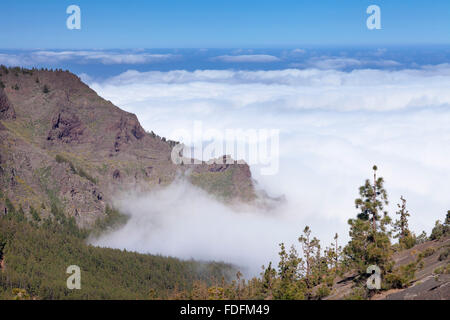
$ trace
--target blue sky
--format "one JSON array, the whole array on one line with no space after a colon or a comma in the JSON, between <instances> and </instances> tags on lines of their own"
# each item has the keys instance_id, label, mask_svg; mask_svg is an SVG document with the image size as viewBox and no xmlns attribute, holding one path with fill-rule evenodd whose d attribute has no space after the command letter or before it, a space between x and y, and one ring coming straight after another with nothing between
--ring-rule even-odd
<instances>
[{"instance_id":1,"label":"blue sky","mask_svg":"<svg viewBox=\"0 0 450 320\"><path fill-rule=\"evenodd\" d=\"M369 0L347 0L343 1L329 0L260 0L256 1L178 0L143 1L135 0L96 1L88 0L55 1L45 0L3 1L0 12L0 41L2 49L67 48L77 49L112 48L126 49L135 48L185 48L294 47L308 45L330 46L335 45L379 45L450 44L450 0L438 0L429 1L421 0ZM382 30L367 30L366 25L366 8L372 4L380 5L382 17ZM67 30L65 23L67 18L66 7L72 4L80 6L82 14L82 30Z\"/></svg>"}]
</instances>

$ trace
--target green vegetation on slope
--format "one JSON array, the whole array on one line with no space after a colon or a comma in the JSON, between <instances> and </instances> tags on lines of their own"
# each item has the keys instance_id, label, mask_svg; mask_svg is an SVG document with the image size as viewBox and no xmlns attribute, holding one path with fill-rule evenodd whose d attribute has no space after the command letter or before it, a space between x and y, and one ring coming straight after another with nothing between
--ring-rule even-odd
<instances>
[{"instance_id":1,"label":"green vegetation on slope","mask_svg":"<svg viewBox=\"0 0 450 320\"><path fill-rule=\"evenodd\" d=\"M60 154L56 155L55 160L59 163L66 163L69 165L71 172L80 176L90 181L95 184L99 183L98 182L97 179L88 174L83 168L75 166L73 162L66 157Z\"/></svg>"},{"instance_id":2,"label":"green vegetation on slope","mask_svg":"<svg viewBox=\"0 0 450 320\"><path fill-rule=\"evenodd\" d=\"M178 292L176 296L200 299L278 299L283 300L300 299L322 299L334 293L336 283L349 277L351 284L351 291L342 298L349 299L368 299L378 293L391 289L401 289L410 286L417 271L424 267L424 260L436 252L432 249L428 249L418 255L407 264L396 266L392 254L400 252L428 239L422 234L419 238L407 228L409 213L406 207L406 200L402 197L399 205L398 220L393 223L385 207L388 203L388 197L383 178L377 178L377 169L374 165L374 181L367 180L359 189L360 197L354 201L358 212L355 218L349 220L350 232L350 241L343 248L338 245L338 234L334 236L335 243L323 248L319 239L313 237L310 229L307 225L298 240L302 250L300 255L294 245L287 249L284 243L280 243L279 262L278 267L273 267L271 263L262 270L261 276L248 281L240 280L218 286L197 285L190 291ZM437 222L429 240L444 238L450 236L450 211L444 223ZM366 282L371 275L367 273L368 266L379 266L381 273L381 285L379 289L369 289ZM447 247L441 247L438 261L446 261L449 255ZM448 264L437 269L436 273L448 273ZM393 230L394 236L399 239L399 243L392 244Z\"/></svg>"},{"instance_id":3,"label":"green vegetation on slope","mask_svg":"<svg viewBox=\"0 0 450 320\"><path fill-rule=\"evenodd\" d=\"M233 187L233 183L232 179L233 177L234 169L223 172L206 172L198 173L194 172L190 177L191 182L195 185L201 188L222 199L229 199L232 197Z\"/></svg>"},{"instance_id":4,"label":"green vegetation on slope","mask_svg":"<svg viewBox=\"0 0 450 320\"><path fill-rule=\"evenodd\" d=\"M418 254L406 264L396 266L393 255L428 239L424 234L418 237L409 230L406 201L402 196L397 219L394 223L385 209L388 199L383 178L377 178L377 168L374 166L374 181L366 180L364 185L359 188L360 197L354 201L358 211L356 217L349 220L350 240L344 247L339 246L337 233L334 238L335 242L323 248L319 239L313 237L310 228L306 227L298 240L302 250L300 255L294 246L286 248L285 244L280 243L279 264L274 268L271 263L262 269L261 276L244 281L238 271L236 281L229 281L234 267L220 263L202 263L158 256L145 255L113 249L99 248L88 245L84 241L89 233L76 227L73 218L67 218L56 202L52 204L52 220L40 218L35 208L29 220L20 208L16 210L9 199L5 198L8 215L0 217L0 298L80 299L152 299L156 298L187 299L322 299L334 293L336 282L348 277L352 284L352 291L343 297L347 299L367 299L380 292L395 288L407 288L414 279L416 272L422 268L425 260L434 255L444 264L435 270L435 274L449 274L449 253L448 244L437 249L429 248ZM97 222L95 230L101 232L124 222L126 218L116 210L107 207L105 219ZM64 272L69 265L79 265L82 271L82 290L68 290L65 283L69 275ZM437 221L429 239L437 241L450 236L450 211L443 223ZM375 265L381 269L381 288L371 290L367 289L367 267ZM392 244L393 235L400 240L397 244Z\"/></svg>"},{"instance_id":5,"label":"green vegetation on slope","mask_svg":"<svg viewBox=\"0 0 450 320\"><path fill-rule=\"evenodd\" d=\"M196 281L210 284L214 281L218 281L230 274L234 267L220 263L204 263L193 261L184 261L174 258L142 254L113 249L94 247L85 243L86 233L79 231L71 221L58 222L47 219L40 224L26 221L21 212L11 208L7 216L0 216L0 259L2 267L0 271L0 299L14 298L14 296L30 297L40 299L145 299L164 298L174 290L190 290ZM66 270L69 265L78 265L81 269L81 280L82 290L69 290L66 285L67 277ZM109 209L111 215L116 215L113 210Z\"/></svg>"}]
</instances>

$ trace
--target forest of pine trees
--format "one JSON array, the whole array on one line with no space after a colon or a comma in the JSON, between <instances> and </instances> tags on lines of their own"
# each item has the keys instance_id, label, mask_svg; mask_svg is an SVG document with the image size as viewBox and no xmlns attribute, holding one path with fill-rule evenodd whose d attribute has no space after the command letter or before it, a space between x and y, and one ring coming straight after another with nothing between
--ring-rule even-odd
<instances>
[{"instance_id":1,"label":"forest of pine trees","mask_svg":"<svg viewBox=\"0 0 450 320\"><path fill-rule=\"evenodd\" d=\"M235 272L234 267L226 263L185 261L174 258L123 251L118 249L100 248L85 244L88 235L103 230L122 218L115 210L108 208L106 221L99 221L91 232L78 229L73 219L67 219L56 206L52 208L53 219L41 220L35 208L28 219L21 208L17 210L7 198L8 214L0 216L0 299L28 298L33 299L166 299L177 290L192 290L196 281L209 286L219 281L229 281ZM73 264L81 266L82 278L82 290L69 290L66 285L67 277L66 270L68 266Z\"/></svg>"},{"instance_id":2,"label":"forest of pine trees","mask_svg":"<svg viewBox=\"0 0 450 320\"><path fill-rule=\"evenodd\" d=\"M202 263L95 247L86 244L85 240L89 233L85 230L79 230L72 219L67 219L58 208L52 208L54 219L41 221L38 211L33 209L28 219L21 208L17 209L5 198L9 214L0 218L0 259L3 263L0 272L0 298L73 299L273 299L287 300L322 299L331 294L336 280L352 273L353 290L347 299L368 299L377 292L394 288L403 288L409 285L416 271L421 268L422 255L412 263L395 268L392 256L395 252L410 248L418 243L450 236L450 210L443 222L437 221L429 238L423 233L417 237L408 227L409 214L406 198L401 196L395 222L391 219L387 210L388 194L384 187L384 179L377 176L378 168L373 166L373 180L367 179L359 189L359 197L354 201L357 212L354 218L348 220L350 241L344 246L340 245L338 233L334 237L334 242L324 247L307 225L299 237L297 246L301 249L301 255L293 244L290 248L281 242L277 268L270 261L267 267L263 266L260 276L252 279L243 279L242 274L230 265L219 263ZM83 266L84 289L71 291L66 288L66 274L62 271L75 261ZM366 269L374 264L381 269L382 284L380 290L368 290L366 283L369 276ZM108 208L108 221L99 221L95 233L111 224L121 218L119 213ZM443 272L449 271L447 266Z\"/></svg>"}]
</instances>

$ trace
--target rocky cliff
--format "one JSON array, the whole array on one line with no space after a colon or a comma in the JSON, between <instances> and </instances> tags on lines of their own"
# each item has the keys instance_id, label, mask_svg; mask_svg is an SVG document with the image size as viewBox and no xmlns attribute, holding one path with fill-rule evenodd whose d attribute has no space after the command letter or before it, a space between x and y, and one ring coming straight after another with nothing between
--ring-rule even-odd
<instances>
[{"instance_id":1,"label":"rocky cliff","mask_svg":"<svg viewBox=\"0 0 450 320\"><path fill-rule=\"evenodd\" d=\"M105 214L105 209L117 191L137 186L149 189L170 184L178 174L185 175L194 184L226 200L251 201L256 198L253 181L248 165L240 163L226 164L176 165L171 160L171 150L176 143L144 131L135 115L124 111L99 96L75 75L67 71L32 70L0 67L0 209L3 214L7 212L7 198L17 208L21 208L28 214L31 208L38 208L45 217L51 215L51 206L58 206L69 216L73 216L80 227L88 227Z\"/></svg>"}]
</instances>

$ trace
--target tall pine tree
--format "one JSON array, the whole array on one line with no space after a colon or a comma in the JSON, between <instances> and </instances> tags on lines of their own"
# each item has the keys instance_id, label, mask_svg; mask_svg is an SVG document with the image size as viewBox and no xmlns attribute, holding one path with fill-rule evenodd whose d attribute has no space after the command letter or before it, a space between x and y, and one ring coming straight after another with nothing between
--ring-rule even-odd
<instances>
[{"instance_id":1,"label":"tall pine tree","mask_svg":"<svg viewBox=\"0 0 450 320\"><path fill-rule=\"evenodd\" d=\"M391 234L388 228L391 223L391 219L383 206L388 205L388 196L384 186L384 179L381 177L377 177L377 166L373 166L373 184L368 178L364 185L359 188L360 197L354 201L356 206L359 211L356 219L350 219L348 222L350 226L350 241L344 249L346 263L350 268L358 270L360 280L364 280L367 276L366 272L368 267L372 265L378 266L382 271L382 276L392 271L393 265L391 258L392 253L391 242Z\"/></svg>"}]
</instances>

